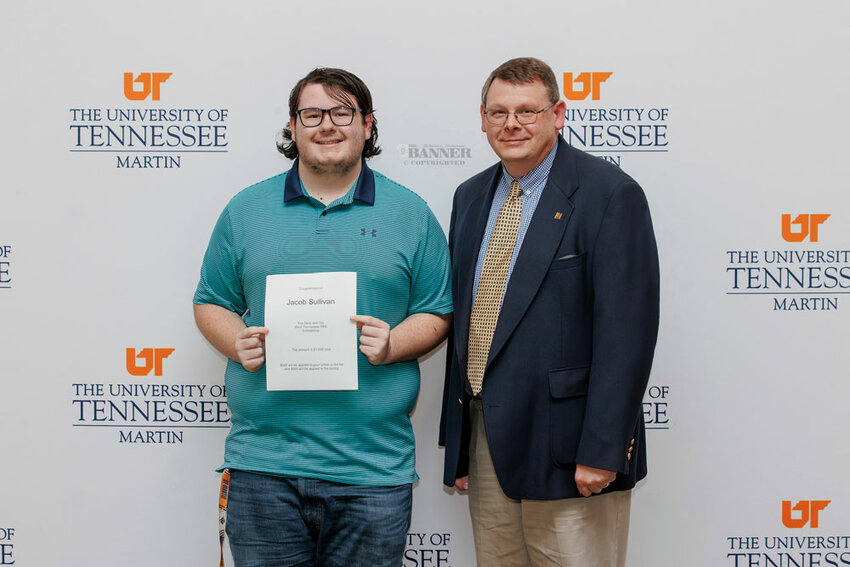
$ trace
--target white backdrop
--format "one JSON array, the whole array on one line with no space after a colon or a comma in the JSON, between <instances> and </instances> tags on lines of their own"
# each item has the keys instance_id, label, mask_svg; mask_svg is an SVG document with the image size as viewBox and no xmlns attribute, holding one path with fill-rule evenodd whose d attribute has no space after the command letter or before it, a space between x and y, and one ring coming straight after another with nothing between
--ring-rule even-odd
<instances>
[{"instance_id":1,"label":"white backdrop","mask_svg":"<svg viewBox=\"0 0 850 567\"><path fill-rule=\"evenodd\" d=\"M218 561L217 493L226 421L221 402L224 362L195 329L190 303L213 222L231 195L290 166L274 147L275 136L287 118L287 95L295 82L315 66L342 66L363 78L373 92L384 152L371 165L425 197L446 230L456 184L495 161L477 117L480 86L491 69L508 58L529 54L546 60L558 75L612 73L599 84L599 98L567 101L573 113L566 135L597 134L573 142L619 164L644 186L652 209L662 262L662 317L658 347L646 403L650 476L635 489L628 565L637 567L850 565L850 504L844 476L850 463L847 306L850 277L850 198L846 195L849 5L833 0L805 5L788 2L545 2L313 3L151 2L133 4L93 1L5 5L0 26L0 176L0 566L214 565ZM466 498L441 488L442 452L436 445L444 353L442 349L422 361L422 392L414 415L419 475L406 567L474 565ZM221 136L174 151L151 136L130 146L128 129L159 124L140 116L120 118L117 110L200 110L200 119L160 124L217 129ZM141 101L126 98L123 74L171 73ZM634 109L607 121L589 110ZM611 132L637 132L644 125L642 145ZM787 517L783 524L782 501L800 506ZM126 133L123 147L107 133Z\"/></svg>"}]
</instances>

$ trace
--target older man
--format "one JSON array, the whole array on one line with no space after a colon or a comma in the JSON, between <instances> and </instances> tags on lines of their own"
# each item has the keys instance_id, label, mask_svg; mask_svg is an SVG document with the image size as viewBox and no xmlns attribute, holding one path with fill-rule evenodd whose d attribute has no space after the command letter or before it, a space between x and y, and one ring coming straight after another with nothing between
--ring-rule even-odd
<instances>
[{"instance_id":1,"label":"older man","mask_svg":"<svg viewBox=\"0 0 850 567\"><path fill-rule=\"evenodd\" d=\"M625 559L631 488L647 473L641 403L652 361L658 326L659 284L657 252L647 202L639 185L616 166L570 147L559 134L566 116L553 70L535 58L510 59L491 73L482 89L481 126L501 162L463 183L455 193L449 241L455 314L444 395L441 438L446 447L444 483L468 491L479 566L623 566Z\"/></svg>"}]
</instances>

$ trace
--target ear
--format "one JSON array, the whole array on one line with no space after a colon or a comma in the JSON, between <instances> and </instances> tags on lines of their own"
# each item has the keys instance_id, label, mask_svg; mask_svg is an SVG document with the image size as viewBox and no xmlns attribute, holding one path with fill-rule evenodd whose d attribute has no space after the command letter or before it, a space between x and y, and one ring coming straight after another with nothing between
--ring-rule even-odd
<instances>
[{"instance_id":1,"label":"ear","mask_svg":"<svg viewBox=\"0 0 850 567\"><path fill-rule=\"evenodd\" d=\"M295 142L296 140L296 127L297 117L290 117L289 122L289 126L291 134L292 141Z\"/></svg>"},{"instance_id":2,"label":"ear","mask_svg":"<svg viewBox=\"0 0 850 567\"><path fill-rule=\"evenodd\" d=\"M565 121L566 108L566 104L563 100L559 100L555 105L553 109L555 113L556 119L556 127L559 131L563 128Z\"/></svg>"},{"instance_id":3,"label":"ear","mask_svg":"<svg viewBox=\"0 0 850 567\"><path fill-rule=\"evenodd\" d=\"M371 133L373 122L373 114L371 113L364 117L364 122L365 134L364 139L368 139L371 137Z\"/></svg>"},{"instance_id":4,"label":"ear","mask_svg":"<svg viewBox=\"0 0 850 567\"><path fill-rule=\"evenodd\" d=\"M486 121L485 108L483 104L480 106L481 124L481 131L486 133L487 132L486 125Z\"/></svg>"}]
</instances>

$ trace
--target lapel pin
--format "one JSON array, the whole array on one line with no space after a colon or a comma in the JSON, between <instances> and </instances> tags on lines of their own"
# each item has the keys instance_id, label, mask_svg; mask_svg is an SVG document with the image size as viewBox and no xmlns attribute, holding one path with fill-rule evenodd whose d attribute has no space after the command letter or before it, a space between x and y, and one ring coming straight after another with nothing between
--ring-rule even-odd
<instances>
[{"instance_id":1,"label":"lapel pin","mask_svg":"<svg viewBox=\"0 0 850 567\"><path fill-rule=\"evenodd\" d=\"M556 212L554 218L555 220L559 220L563 217L562 212Z\"/></svg>"}]
</instances>

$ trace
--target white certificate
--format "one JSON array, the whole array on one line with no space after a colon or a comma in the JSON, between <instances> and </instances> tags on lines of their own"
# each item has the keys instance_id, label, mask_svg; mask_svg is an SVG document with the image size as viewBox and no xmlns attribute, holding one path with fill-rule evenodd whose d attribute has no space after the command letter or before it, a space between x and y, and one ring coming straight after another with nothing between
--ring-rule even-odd
<instances>
[{"instance_id":1,"label":"white certificate","mask_svg":"<svg viewBox=\"0 0 850 567\"><path fill-rule=\"evenodd\" d=\"M356 324L350 321L350 316L356 314L356 272L327 272L304 274L268 275L266 280L265 325L270 329L265 341L266 357L267 390L356 390L358 386L357 361L358 346Z\"/></svg>"}]
</instances>

